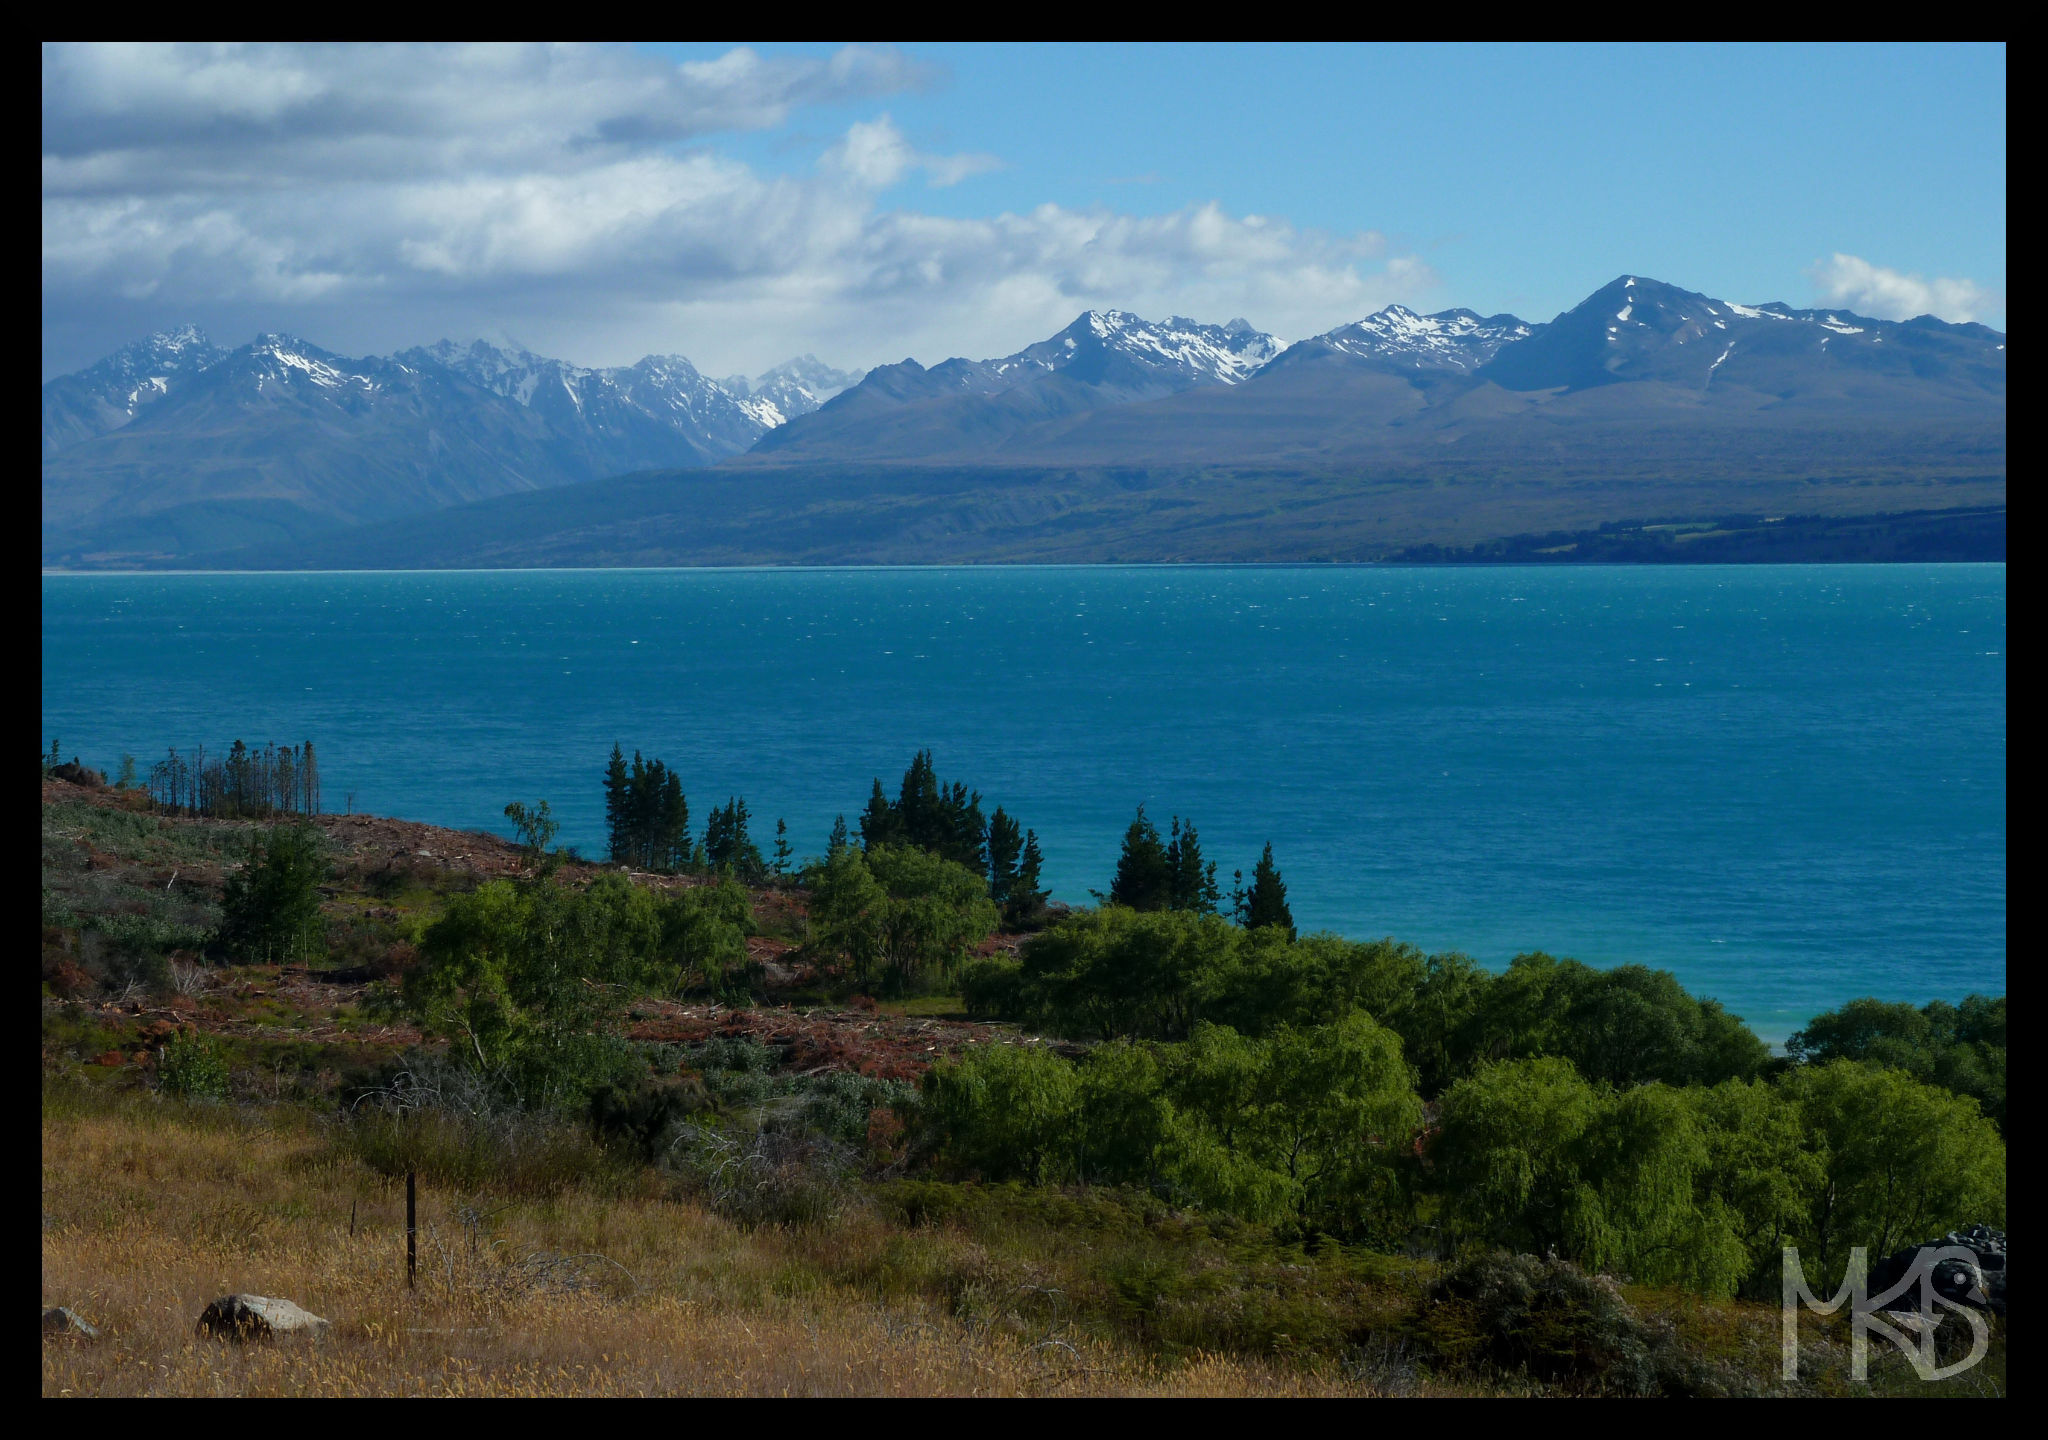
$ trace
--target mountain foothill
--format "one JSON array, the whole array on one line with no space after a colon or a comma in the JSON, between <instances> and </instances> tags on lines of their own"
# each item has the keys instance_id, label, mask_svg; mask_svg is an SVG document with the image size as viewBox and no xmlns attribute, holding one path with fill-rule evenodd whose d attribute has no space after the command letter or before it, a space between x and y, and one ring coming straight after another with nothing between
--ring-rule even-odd
<instances>
[{"instance_id":1,"label":"mountain foothill","mask_svg":"<svg viewBox=\"0 0 2048 1440\"><path fill-rule=\"evenodd\" d=\"M1569 554L1580 537L1632 526L1719 535L1708 522L1842 524L1903 515L1993 515L2001 558L2005 491L2005 336L1982 325L1728 302L1639 276L1622 276L1546 324L1455 309L1425 316L1399 306L1288 345L1238 319L1222 325L1096 310L1012 356L841 372L808 355L755 378L708 379L678 355L596 370L481 341L352 360L276 333L227 350L190 328L155 335L43 387L44 564L67 567L386 568L465 566L1084 561L1356 561L1479 554L1511 537L1566 537L1529 555Z\"/></svg>"}]
</instances>

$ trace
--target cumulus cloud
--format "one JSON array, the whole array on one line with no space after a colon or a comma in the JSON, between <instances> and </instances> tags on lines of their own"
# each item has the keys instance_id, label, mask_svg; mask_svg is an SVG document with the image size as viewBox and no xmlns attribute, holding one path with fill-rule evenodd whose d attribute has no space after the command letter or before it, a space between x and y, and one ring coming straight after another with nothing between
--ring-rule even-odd
<instances>
[{"instance_id":1,"label":"cumulus cloud","mask_svg":"<svg viewBox=\"0 0 2048 1440\"><path fill-rule=\"evenodd\" d=\"M1842 306L1876 318L1902 320L1929 314L1954 323L1973 321L2003 311L2003 297L1969 279L1940 277L1930 279L1873 264L1857 256L1837 252L1811 267L1810 273L1822 303Z\"/></svg>"},{"instance_id":2,"label":"cumulus cloud","mask_svg":"<svg viewBox=\"0 0 2048 1440\"><path fill-rule=\"evenodd\" d=\"M824 60L767 60L747 50L680 67L611 47L51 47L44 52L43 264L46 368L55 334L67 369L149 325L196 318L232 341L255 329L287 329L353 353L489 332L518 334L534 348L593 365L629 362L646 353L686 353L710 374L757 370L807 350L841 365L1009 353L1095 306L1220 320L1238 314L1291 339L1427 293L1436 277L1373 231L1336 236L1208 203L1153 216L1051 205L980 217L936 216L887 201L905 185L952 186L1000 164L994 156L924 154L883 113L851 124L804 173L766 176L705 143L716 132L778 125L799 106L898 93L930 78L893 52L846 49Z\"/></svg>"}]
</instances>

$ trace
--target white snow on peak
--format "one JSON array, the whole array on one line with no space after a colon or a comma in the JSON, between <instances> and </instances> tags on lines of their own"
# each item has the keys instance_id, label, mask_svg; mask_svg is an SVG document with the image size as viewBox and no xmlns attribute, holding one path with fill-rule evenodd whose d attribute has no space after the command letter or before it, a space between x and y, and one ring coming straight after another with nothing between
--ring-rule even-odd
<instances>
[{"instance_id":1,"label":"white snow on peak","mask_svg":"<svg viewBox=\"0 0 2048 1440\"><path fill-rule=\"evenodd\" d=\"M259 337L253 348L254 355L271 359L284 372L299 372L314 384L327 389L340 389L356 386L373 391L380 387L369 377L344 371L304 352L303 343L289 336L270 334ZM290 374L274 372L258 375L258 390L263 388L265 378L290 379Z\"/></svg>"},{"instance_id":2,"label":"white snow on peak","mask_svg":"<svg viewBox=\"0 0 2048 1440\"><path fill-rule=\"evenodd\" d=\"M1819 323L1825 328L1837 334L1858 334L1865 333L1863 327L1859 327L1848 325L1840 320L1836 315L1828 314Z\"/></svg>"},{"instance_id":3,"label":"white snow on peak","mask_svg":"<svg viewBox=\"0 0 2048 1440\"><path fill-rule=\"evenodd\" d=\"M1632 312L1632 302L1626 303L1616 316L1617 320L1625 322L1630 319Z\"/></svg>"},{"instance_id":4,"label":"white snow on peak","mask_svg":"<svg viewBox=\"0 0 2048 1440\"><path fill-rule=\"evenodd\" d=\"M1741 317L1751 319L1765 319L1788 320L1792 317L1773 311L1765 310L1732 302L1726 302L1733 313Z\"/></svg>"},{"instance_id":5,"label":"white snow on peak","mask_svg":"<svg viewBox=\"0 0 2048 1440\"><path fill-rule=\"evenodd\" d=\"M1057 369L1077 358L1082 350L1075 333L1084 329L1105 347L1154 365L1163 365L1190 380L1236 384L1249 376L1285 349L1284 343L1239 321L1227 326L1208 325L1178 315L1156 323L1122 310L1090 311L1064 334L1057 349L1044 342L990 365L999 373L1007 373L1010 367Z\"/></svg>"},{"instance_id":6,"label":"white snow on peak","mask_svg":"<svg viewBox=\"0 0 2048 1440\"><path fill-rule=\"evenodd\" d=\"M1453 310L1424 316L1396 303L1360 321L1325 334L1320 340L1343 352L1362 356L1412 359L1418 367L1427 360L1440 368L1470 371L1485 363L1504 345L1532 334L1532 327L1506 316L1501 324L1492 323L1468 310Z\"/></svg>"}]
</instances>

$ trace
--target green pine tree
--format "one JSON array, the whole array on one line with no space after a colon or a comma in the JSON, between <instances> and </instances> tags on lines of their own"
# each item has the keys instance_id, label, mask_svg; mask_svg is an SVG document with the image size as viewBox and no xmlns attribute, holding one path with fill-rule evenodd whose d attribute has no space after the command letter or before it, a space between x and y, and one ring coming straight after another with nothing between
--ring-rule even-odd
<instances>
[{"instance_id":1,"label":"green pine tree","mask_svg":"<svg viewBox=\"0 0 2048 1440\"><path fill-rule=\"evenodd\" d=\"M788 841L786 820L778 818L776 825L776 834L774 849L773 873L779 877L790 874L793 851Z\"/></svg>"},{"instance_id":2,"label":"green pine tree","mask_svg":"<svg viewBox=\"0 0 2048 1440\"><path fill-rule=\"evenodd\" d=\"M1171 838L1167 847L1167 864L1172 877L1170 909L1201 913L1215 913L1220 897L1216 882L1214 864L1204 862L1195 826L1191 821L1183 824L1176 816L1172 823Z\"/></svg>"},{"instance_id":3,"label":"green pine tree","mask_svg":"<svg viewBox=\"0 0 2048 1440\"><path fill-rule=\"evenodd\" d=\"M1245 897L1242 923L1247 930L1273 925L1284 928L1291 942L1296 936L1295 925L1286 898L1286 888L1273 859L1272 846L1268 841L1254 871L1252 884Z\"/></svg>"},{"instance_id":4,"label":"green pine tree","mask_svg":"<svg viewBox=\"0 0 2048 1440\"><path fill-rule=\"evenodd\" d=\"M608 853L614 863L629 864L631 860L627 835L630 777L621 747L615 743L605 772L604 789Z\"/></svg>"},{"instance_id":5,"label":"green pine tree","mask_svg":"<svg viewBox=\"0 0 2048 1440\"><path fill-rule=\"evenodd\" d=\"M1013 919L1024 919L1042 911L1048 895L1042 890L1040 877L1043 861L1042 854L1034 831L1027 830L1012 890L1011 910Z\"/></svg>"},{"instance_id":6,"label":"green pine tree","mask_svg":"<svg viewBox=\"0 0 2048 1440\"><path fill-rule=\"evenodd\" d=\"M859 822L863 850L872 850L885 845L900 843L903 838L902 818L898 810L887 798L877 777L874 781L869 800Z\"/></svg>"},{"instance_id":7,"label":"green pine tree","mask_svg":"<svg viewBox=\"0 0 2048 1440\"><path fill-rule=\"evenodd\" d=\"M1140 805L1134 820L1128 828L1109 895L1109 902L1137 910L1156 911L1168 908L1173 896L1173 875L1168 863L1167 853L1156 826L1144 815L1144 807Z\"/></svg>"},{"instance_id":8,"label":"green pine tree","mask_svg":"<svg viewBox=\"0 0 2048 1440\"><path fill-rule=\"evenodd\" d=\"M850 842L849 830L844 815L835 815L834 825L828 836L827 857L846 847Z\"/></svg>"},{"instance_id":9,"label":"green pine tree","mask_svg":"<svg viewBox=\"0 0 2048 1440\"><path fill-rule=\"evenodd\" d=\"M1015 820L999 806L989 822L987 836L988 875L991 898L1000 906L1009 906L1016 892L1018 877L1017 863L1023 850L1022 834Z\"/></svg>"},{"instance_id":10,"label":"green pine tree","mask_svg":"<svg viewBox=\"0 0 2048 1440\"><path fill-rule=\"evenodd\" d=\"M690 855L689 811L686 797L682 789L679 775L672 770L665 770L654 845L659 869L675 871L686 867Z\"/></svg>"}]
</instances>

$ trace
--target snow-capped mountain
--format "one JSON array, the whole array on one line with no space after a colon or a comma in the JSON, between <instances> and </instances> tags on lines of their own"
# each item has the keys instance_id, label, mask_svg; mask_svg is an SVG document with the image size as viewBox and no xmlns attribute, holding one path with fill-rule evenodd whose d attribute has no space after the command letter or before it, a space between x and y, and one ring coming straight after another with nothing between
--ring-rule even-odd
<instances>
[{"instance_id":1,"label":"snow-capped mountain","mask_svg":"<svg viewBox=\"0 0 2048 1440\"><path fill-rule=\"evenodd\" d=\"M873 457L942 454L964 445L985 446L1035 421L1088 410L1120 406L1206 387L1239 385L1284 350L1285 344L1237 319L1219 327L1176 316L1160 324L1121 310L1090 310L1053 336L1005 357L978 361L955 357L928 369L911 360L877 368L818 410L764 436L753 449L760 453L824 455L854 449Z\"/></svg>"},{"instance_id":2,"label":"snow-capped mountain","mask_svg":"<svg viewBox=\"0 0 2048 1440\"><path fill-rule=\"evenodd\" d=\"M1488 362L1506 345L1528 338L1538 328L1511 315L1483 317L1468 309L1453 309L1424 316L1396 303L1364 319L1315 337L1323 344L1348 355L1389 361L1417 369L1437 369L1469 374Z\"/></svg>"},{"instance_id":3,"label":"snow-capped mountain","mask_svg":"<svg viewBox=\"0 0 2048 1440\"><path fill-rule=\"evenodd\" d=\"M1087 311L1061 332L1001 360L985 362L996 375L1021 380L1033 372L1062 372L1092 384L1136 372L1173 390L1211 383L1237 384L1284 350L1284 344L1237 318L1220 327L1174 316L1159 324L1122 310Z\"/></svg>"},{"instance_id":4,"label":"snow-capped mountain","mask_svg":"<svg viewBox=\"0 0 2048 1440\"><path fill-rule=\"evenodd\" d=\"M752 381L739 374L721 382L731 394L766 407L756 412L770 428L812 412L864 378L864 371L840 371L818 360L814 355L804 354L764 373Z\"/></svg>"},{"instance_id":5,"label":"snow-capped mountain","mask_svg":"<svg viewBox=\"0 0 2048 1440\"><path fill-rule=\"evenodd\" d=\"M509 345L444 343L386 358L350 359L280 334L225 352L191 329L153 336L44 387L43 519L46 564L153 563L241 548L289 563L323 532L384 525L347 563L435 563L438 526L467 527L460 563L606 563L643 556L920 556L923 535L1022 526L989 555L1058 555L1067 512L1166 526L1184 502L1205 554L1287 552L1259 538L1294 525L1289 475L1306 487L1299 535L1323 537L1327 515L1350 514L1375 545L1487 533L1489 505L1520 534L1651 513L1776 514L1825 489L1852 510L1875 502L1855 487L1899 481L1893 509L1924 508L1934 494L2003 497L2006 336L1982 326L1729 302L1639 276L1622 276L1545 325L1456 309L1423 316L1398 305L1289 347L1249 326L1090 310L1050 337L999 359L902 362L851 375L804 355L757 378L714 381L674 355L607 369L574 366ZM822 480L836 487L829 520L796 520ZM872 538L919 516L900 543ZM697 483L664 472L717 465Z\"/></svg>"},{"instance_id":6,"label":"snow-capped mountain","mask_svg":"<svg viewBox=\"0 0 2048 1440\"><path fill-rule=\"evenodd\" d=\"M810 390L846 378L811 358L765 375L767 393L743 396L703 376L682 356L650 356L631 366L602 369L575 366L515 347L445 342L387 357L346 358L289 335L269 334L225 351L190 328L153 337L44 387L44 520L46 535L71 555L189 550L186 533L227 545L415 514L475 500L637 471L700 467L741 452L786 418L783 406L816 408Z\"/></svg>"},{"instance_id":7,"label":"snow-capped mountain","mask_svg":"<svg viewBox=\"0 0 2048 1440\"><path fill-rule=\"evenodd\" d=\"M544 415L564 437L580 440L598 469L614 471L705 463L743 450L780 420L769 407L754 404L703 376L682 356L648 356L631 366L601 369L577 366L515 347L504 348L480 340L464 348L448 341L399 355L405 363L442 366L486 389Z\"/></svg>"},{"instance_id":8,"label":"snow-capped mountain","mask_svg":"<svg viewBox=\"0 0 2048 1440\"><path fill-rule=\"evenodd\" d=\"M179 381L211 365L228 353L190 325L172 331L160 332L124 347L84 370L62 377L43 387L43 455L45 459L70 446L126 426L146 408L164 398Z\"/></svg>"},{"instance_id":9,"label":"snow-capped mountain","mask_svg":"<svg viewBox=\"0 0 2048 1440\"><path fill-rule=\"evenodd\" d=\"M1973 393L1988 386L2003 391L2005 337L1978 324L1951 325L1928 316L1902 322L1878 320L1839 310L1795 310L1776 302L1758 305L1728 302L1645 277L1623 275L1521 342L1505 348L1485 368L1482 375L1509 390L1584 389L1642 380L1708 393L1735 387L1778 398L1831 395L1880 377L1912 382L1923 391L1960 385Z\"/></svg>"}]
</instances>

